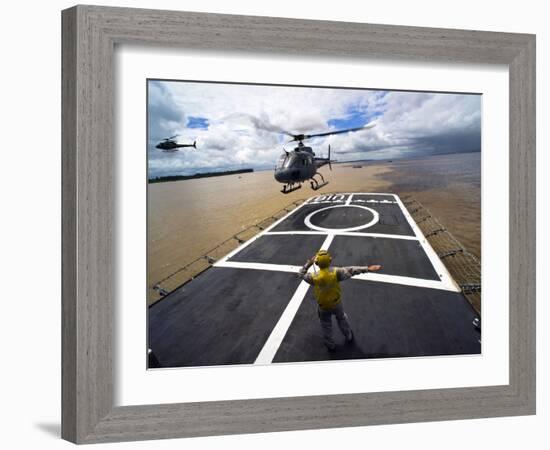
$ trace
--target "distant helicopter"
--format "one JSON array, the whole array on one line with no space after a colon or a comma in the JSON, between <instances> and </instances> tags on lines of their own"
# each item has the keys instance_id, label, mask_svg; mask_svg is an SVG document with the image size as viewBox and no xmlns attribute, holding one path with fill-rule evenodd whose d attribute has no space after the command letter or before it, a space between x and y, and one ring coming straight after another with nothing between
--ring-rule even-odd
<instances>
[{"instance_id":1,"label":"distant helicopter","mask_svg":"<svg viewBox=\"0 0 550 450\"><path fill-rule=\"evenodd\" d=\"M164 139L156 145L156 148L162 150L166 152L171 152L178 151L179 148L192 147L196 149L196 141L193 142L193 144L178 144L174 139L179 135L175 135Z\"/></svg>"},{"instance_id":2,"label":"distant helicopter","mask_svg":"<svg viewBox=\"0 0 550 450\"><path fill-rule=\"evenodd\" d=\"M287 132L283 132L293 138L288 142L298 142L298 146L293 151L289 152L285 150L280 156L275 169L274 177L276 181L285 184L281 192L286 194L301 188L302 183L309 180L310 184L312 190L316 190L328 184L318 169L323 166L328 164L330 169L332 170L330 155L331 148L328 145L328 157L324 158L316 157L311 147L303 145L303 141L314 137L320 137L356 131L372 128L376 125L373 123L360 127L340 130L316 134L292 134ZM314 177L319 174L320 181Z\"/></svg>"}]
</instances>

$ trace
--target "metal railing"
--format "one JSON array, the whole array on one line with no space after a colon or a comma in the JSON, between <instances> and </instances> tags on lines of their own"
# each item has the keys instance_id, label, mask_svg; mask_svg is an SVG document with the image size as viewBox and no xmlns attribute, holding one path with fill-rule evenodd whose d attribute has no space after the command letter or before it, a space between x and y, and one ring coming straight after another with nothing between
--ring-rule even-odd
<instances>
[{"instance_id":1,"label":"metal railing","mask_svg":"<svg viewBox=\"0 0 550 450\"><path fill-rule=\"evenodd\" d=\"M463 294L479 315L481 312L481 264L478 258L466 250L458 240L432 215L428 209L417 200L411 197L404 197L402 201L417 224L456 282L460 287Z\"/></svg>"}]
</instances>

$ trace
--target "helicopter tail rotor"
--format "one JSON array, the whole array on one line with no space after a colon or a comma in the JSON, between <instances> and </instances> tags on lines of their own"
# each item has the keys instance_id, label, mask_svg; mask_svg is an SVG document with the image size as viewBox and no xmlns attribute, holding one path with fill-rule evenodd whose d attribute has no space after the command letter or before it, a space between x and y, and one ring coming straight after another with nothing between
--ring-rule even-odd
<instances>
[{"instance_id":1,"label":"helicopter tail rotor","mask_svg":"<svg viewBox=\"0 0 550 450\"><path fill-rule=\"evenodd\" d=\"M196 149L197 148L196 145L196 140L195 140L192 145L192 147Z\"/></svg>"}]
</instances>

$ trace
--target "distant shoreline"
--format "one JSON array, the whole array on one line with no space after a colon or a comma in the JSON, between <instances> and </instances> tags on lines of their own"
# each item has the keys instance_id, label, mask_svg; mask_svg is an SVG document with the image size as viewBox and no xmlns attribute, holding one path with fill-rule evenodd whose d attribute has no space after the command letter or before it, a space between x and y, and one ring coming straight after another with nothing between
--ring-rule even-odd
<instances>
[{"instance_id":1,"label":"distant shoreline","mask_svg":"<svg viewBox=\"0 0 550 450\"><path fill-rule=\"evenodd\" d=\"M253 168L247 168L249 169L244 169L228 171L212 172L203 173L199 173L191 175L178 175L158 177L152 178L147 181L150 183L157 183L177 181L193 179L222 176L254 172Z\"/></svg>"}]
</instances>

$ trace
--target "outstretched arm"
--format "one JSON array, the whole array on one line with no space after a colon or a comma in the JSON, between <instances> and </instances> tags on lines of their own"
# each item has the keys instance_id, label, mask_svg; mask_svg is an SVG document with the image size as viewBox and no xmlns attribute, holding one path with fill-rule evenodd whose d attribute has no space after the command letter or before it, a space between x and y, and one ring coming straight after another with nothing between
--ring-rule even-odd
<instances>
[{"instance_id":1,"label":"outstretched arm","mask_svg":"<svg viewBox=\"0 0 550 450\"><path fill-rule=\"evenodd\" d=\"M377 271L381 269L382 265L372 265L368 266L351 266L338 268L337 271L339 281L347 280L355 275L366 273L370 271Z\"/></svg>"}]
</instances>

